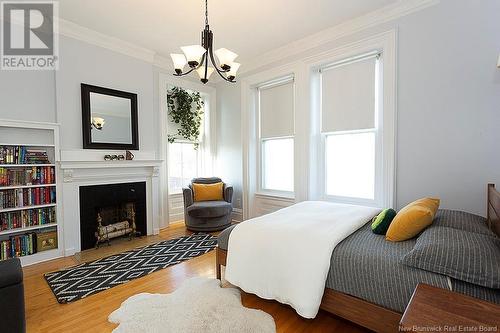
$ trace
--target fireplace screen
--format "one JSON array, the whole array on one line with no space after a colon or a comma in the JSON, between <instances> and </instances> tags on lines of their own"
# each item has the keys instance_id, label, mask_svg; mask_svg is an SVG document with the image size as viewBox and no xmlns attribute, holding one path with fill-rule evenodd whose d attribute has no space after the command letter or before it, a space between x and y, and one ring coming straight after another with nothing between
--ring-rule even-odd
<instances>
[{"instance_id":1,"label":"fireplace screen","mask_svg":"<svg viewBox=\"0 0 500 333\"><path fill-rule=\"evenodd\" d=\"M97 209L96 230L95 234L96 240L96 247L98 247L100 243L105 242L109 243L110 239L127 235L130 239L137 235L135 219L136 214L134 202L122 204L113 206L109 206Z\"/></svg>"}]
</instances>

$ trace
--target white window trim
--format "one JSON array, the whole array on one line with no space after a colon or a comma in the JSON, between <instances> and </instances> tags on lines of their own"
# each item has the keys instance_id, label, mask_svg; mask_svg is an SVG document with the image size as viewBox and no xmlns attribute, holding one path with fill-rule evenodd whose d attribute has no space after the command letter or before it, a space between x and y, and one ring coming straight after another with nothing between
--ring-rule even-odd
<instances>
[{"instance_id":1,"label":"white window trim","mask_svg":"<svg viewBox=\"0 0 500 333\"><path fill-rule=\"evenodd\" d=\"M260 86L270 84L277 82L282 82L288 78L292 77L294 81L294 119L295 123L304 109L299 107L304 105L303 100L307 87L302 87L303 90L298 89L298 84L297 80L304 82L303 73L305 72L305 68L302 63L292 63L247 77L242 78L241 83L241 105L242 113L241 122L242 126L243 162L243 218L246 219L256 216L255 198L263 198L282 199L288 202L291 201L295 202L300 195L307 186L304 186L302 180L306 180L300 173L308 168L301 168L299 163L303 163L298 158L301 147L298 143L302 134L295 127L294 142L294 192L270 191L261 189L261 176L260 172L261 160L261 143L259 129L259 120L258 109L259 103L257 90Z\"/></svg>"},{"instance_id":2,"label":"white window trim","mask_svg":"<svg viewBox=\"0 0 500 333\"><path fill-rule=\"evenodd\" d=\"M181 78L174 77L170 74L163 73L159 73L157 92L160 113L158 117L160 143L157 152L161 160L166 162L160 167L160 199L163 203L163 210L161 214L160 220L166 223L161 227L167 227L169 223L168 219L169 215L168 202L170 195L175 196L180 193L169 193L168 182L168 140L167 142L168 120L167 97L165 91L168 86L176 86L200 92L204 96L209 98L209 103L205 105L206 111L208 115L205 119L204 143L205 149L204 151L206 164L204 167L206 171L214 171L214 167L216 152L216 88L209 85L205 85Z\"/></svg>"},{"instance_id":3,"label":"white window trim","mask_svg":"<svg viewBox=\"0 0 500 333\"><path fill-rule=\"evenodd\" d=\"M316 173L311 176L312 184L312 192L318 193L318 199L347 203L361 204L382 207L394 207L395 187L396 151L395 147L396 137L395 125L396 121L396 31L393 30L356 42L335 50L311 57L306 59L310 73L311 85L311 99L313 118L317 121L314 129L316 140L311 141L311 156L317 156L318 164ZM380 52L382 56L381 68L382 76L380 84L383 90L379 103L378 108L384 112L377 115L378 126L381 134L376 135L376 146L382 147L379 155L375 157L380 174L375 176L375 187L376 191L374 200L330 196L326 194L325 145L326 137L325 133L321 133L320 121L321 117L321 87L319 81L320 69L330 64L350 58L355 58L360 55L376 52Z\"/></svg>"}]
</instances>

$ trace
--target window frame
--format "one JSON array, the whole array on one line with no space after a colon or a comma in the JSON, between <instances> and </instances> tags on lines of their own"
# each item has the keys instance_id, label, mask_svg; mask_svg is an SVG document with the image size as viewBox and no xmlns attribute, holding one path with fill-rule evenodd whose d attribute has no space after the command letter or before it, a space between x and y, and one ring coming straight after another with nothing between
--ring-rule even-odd
<instances>
[{"instance_id":1,"label":"window frame","mask_svg":"<svg viewBox=\"0 0 500 333\"><path fill-rule=\"evenodd\" d=\"M368 52L360 53L348 56L344 55L330 62L324 63L317 68L318 90L317 94L319 110L319 130L320 144L318 158L318 187L321 199L326 201L353 204L382 207L386 206L385 192L384 169L384 127L383 123L384 99L384 88L383 84L384 78L384 55L382 50L373 50ZM374 112L375 120L375 128L328 132L321 132L322 106L322 92L321 70L338 66L347 65L353 62L360 61L372 56L376 56L375 83L375 108ZM328 136L335 135L365 133L370 132L375 133L375 151L374 190L374 198L370 199L331 195L327 193L327 181L328 177L327 170L326 142Z\"/></svg>"},{"instance_id":2,"label":"window frame","mask_svg":"<svg viewBox=\"0 0 500 333\"><path fill-rule=\"evenodd\" d=\"M213 145L215 144L215 135L216 131L214 119L215 115L212 109L215 104L212 100L216 95L201 89L195 85L175 84L172 82L167 82L167 89L170 89L174 86L178 86L184 89L199 92L204 102L203 115L201 126L201 134L198 140L194 141L179 139L174 143L199 144L197 151L197 177L202 177L206 175L210 175L213 169L215 149ZM170 143L166 141L165 157L167 161L166 170L166 189L169 196L177 196L182 195L182 191L173 191L170 187L169 180L170 176L169 172L170 168ZM166 110L165 120L169 122L168 110ZM168 125L164 127L168 129Z\"/></svg>"}]
</instances>

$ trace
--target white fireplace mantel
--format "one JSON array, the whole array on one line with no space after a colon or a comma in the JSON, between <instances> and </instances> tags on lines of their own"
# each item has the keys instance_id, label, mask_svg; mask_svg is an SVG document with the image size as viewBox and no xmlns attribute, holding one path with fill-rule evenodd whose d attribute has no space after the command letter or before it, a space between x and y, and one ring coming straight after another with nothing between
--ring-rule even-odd
<instances>
[{"instance_id":1,"label":"white fireplace mantel","mask_svg":"<svg viewBox=\"0 0 500 333\"><path fill-rule=\"evenodd\" d=\"M60 164L61 169L80 169L111 168L119 168L142 167L159 167L164 160L123 160L121 161L61 161Z\"/></svg>"},{"instance_id":2,"label":"white fireplace mantel","mask_svg":"<svg viewBox=\"0 0 500 333\"><path fill-rule=\"evenodd\" d=\"M81 248L80 239L80 207L79 190L80 186L86 186L138 182L146 182L146 201L147 235L158 234L159 230L162 207L160 184L160 169L163 161L154 159L140 159L117 161L89 160L85 161L73 159L59 161L59 167L62 173L62 186L63 218L64 229L63 234L64 252L66 256L79 252Z\"/></svg>"}]
</instances>

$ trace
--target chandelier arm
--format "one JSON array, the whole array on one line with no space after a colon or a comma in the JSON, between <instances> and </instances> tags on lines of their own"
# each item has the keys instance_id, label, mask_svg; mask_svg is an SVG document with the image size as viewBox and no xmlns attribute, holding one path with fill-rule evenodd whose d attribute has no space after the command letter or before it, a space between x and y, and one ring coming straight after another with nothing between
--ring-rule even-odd
<instances>
[{"instance_id":1,"label":"chandelier arm","mask_svg":"<svg viewBox=\"0 0 500 333\"><path fill-rule=\"evenodd\" d=\"M216 71L225 81L235 83L235 81L231 80L227 79L229 78L222 74L226 72L224 71L219 70L219 69L216 62L215 61L212 48L210 48L209 51L210 58L214 68L215 68Z\"/></svg>"},{"instance_id":2,"label":"chandelier arm","mask_svg":"<svg viewBox=\"0 0 500 333\"><path fill-rule=\"evenodd\" d=\"M189 74L195 70L197 68L191 68L190 70L184 73L180 73L180 74L175 73L172 75L177 76L184 76Z\"/></svg>"},{"instance_id":3,"label":"chandelier arm","mask_svg":"<svg viewBox=\"0 0 500 333\"><path fill-rule=\"evenodd\" d=\"M174 76L179 76L179 77L187 75L194 71L198 69L202 66L204 61L205 61L206 53L204 53L200 62L196 67L192 68L188 71L184 73L178 74L174 73Z\"/></svg>"}]
</instances>

